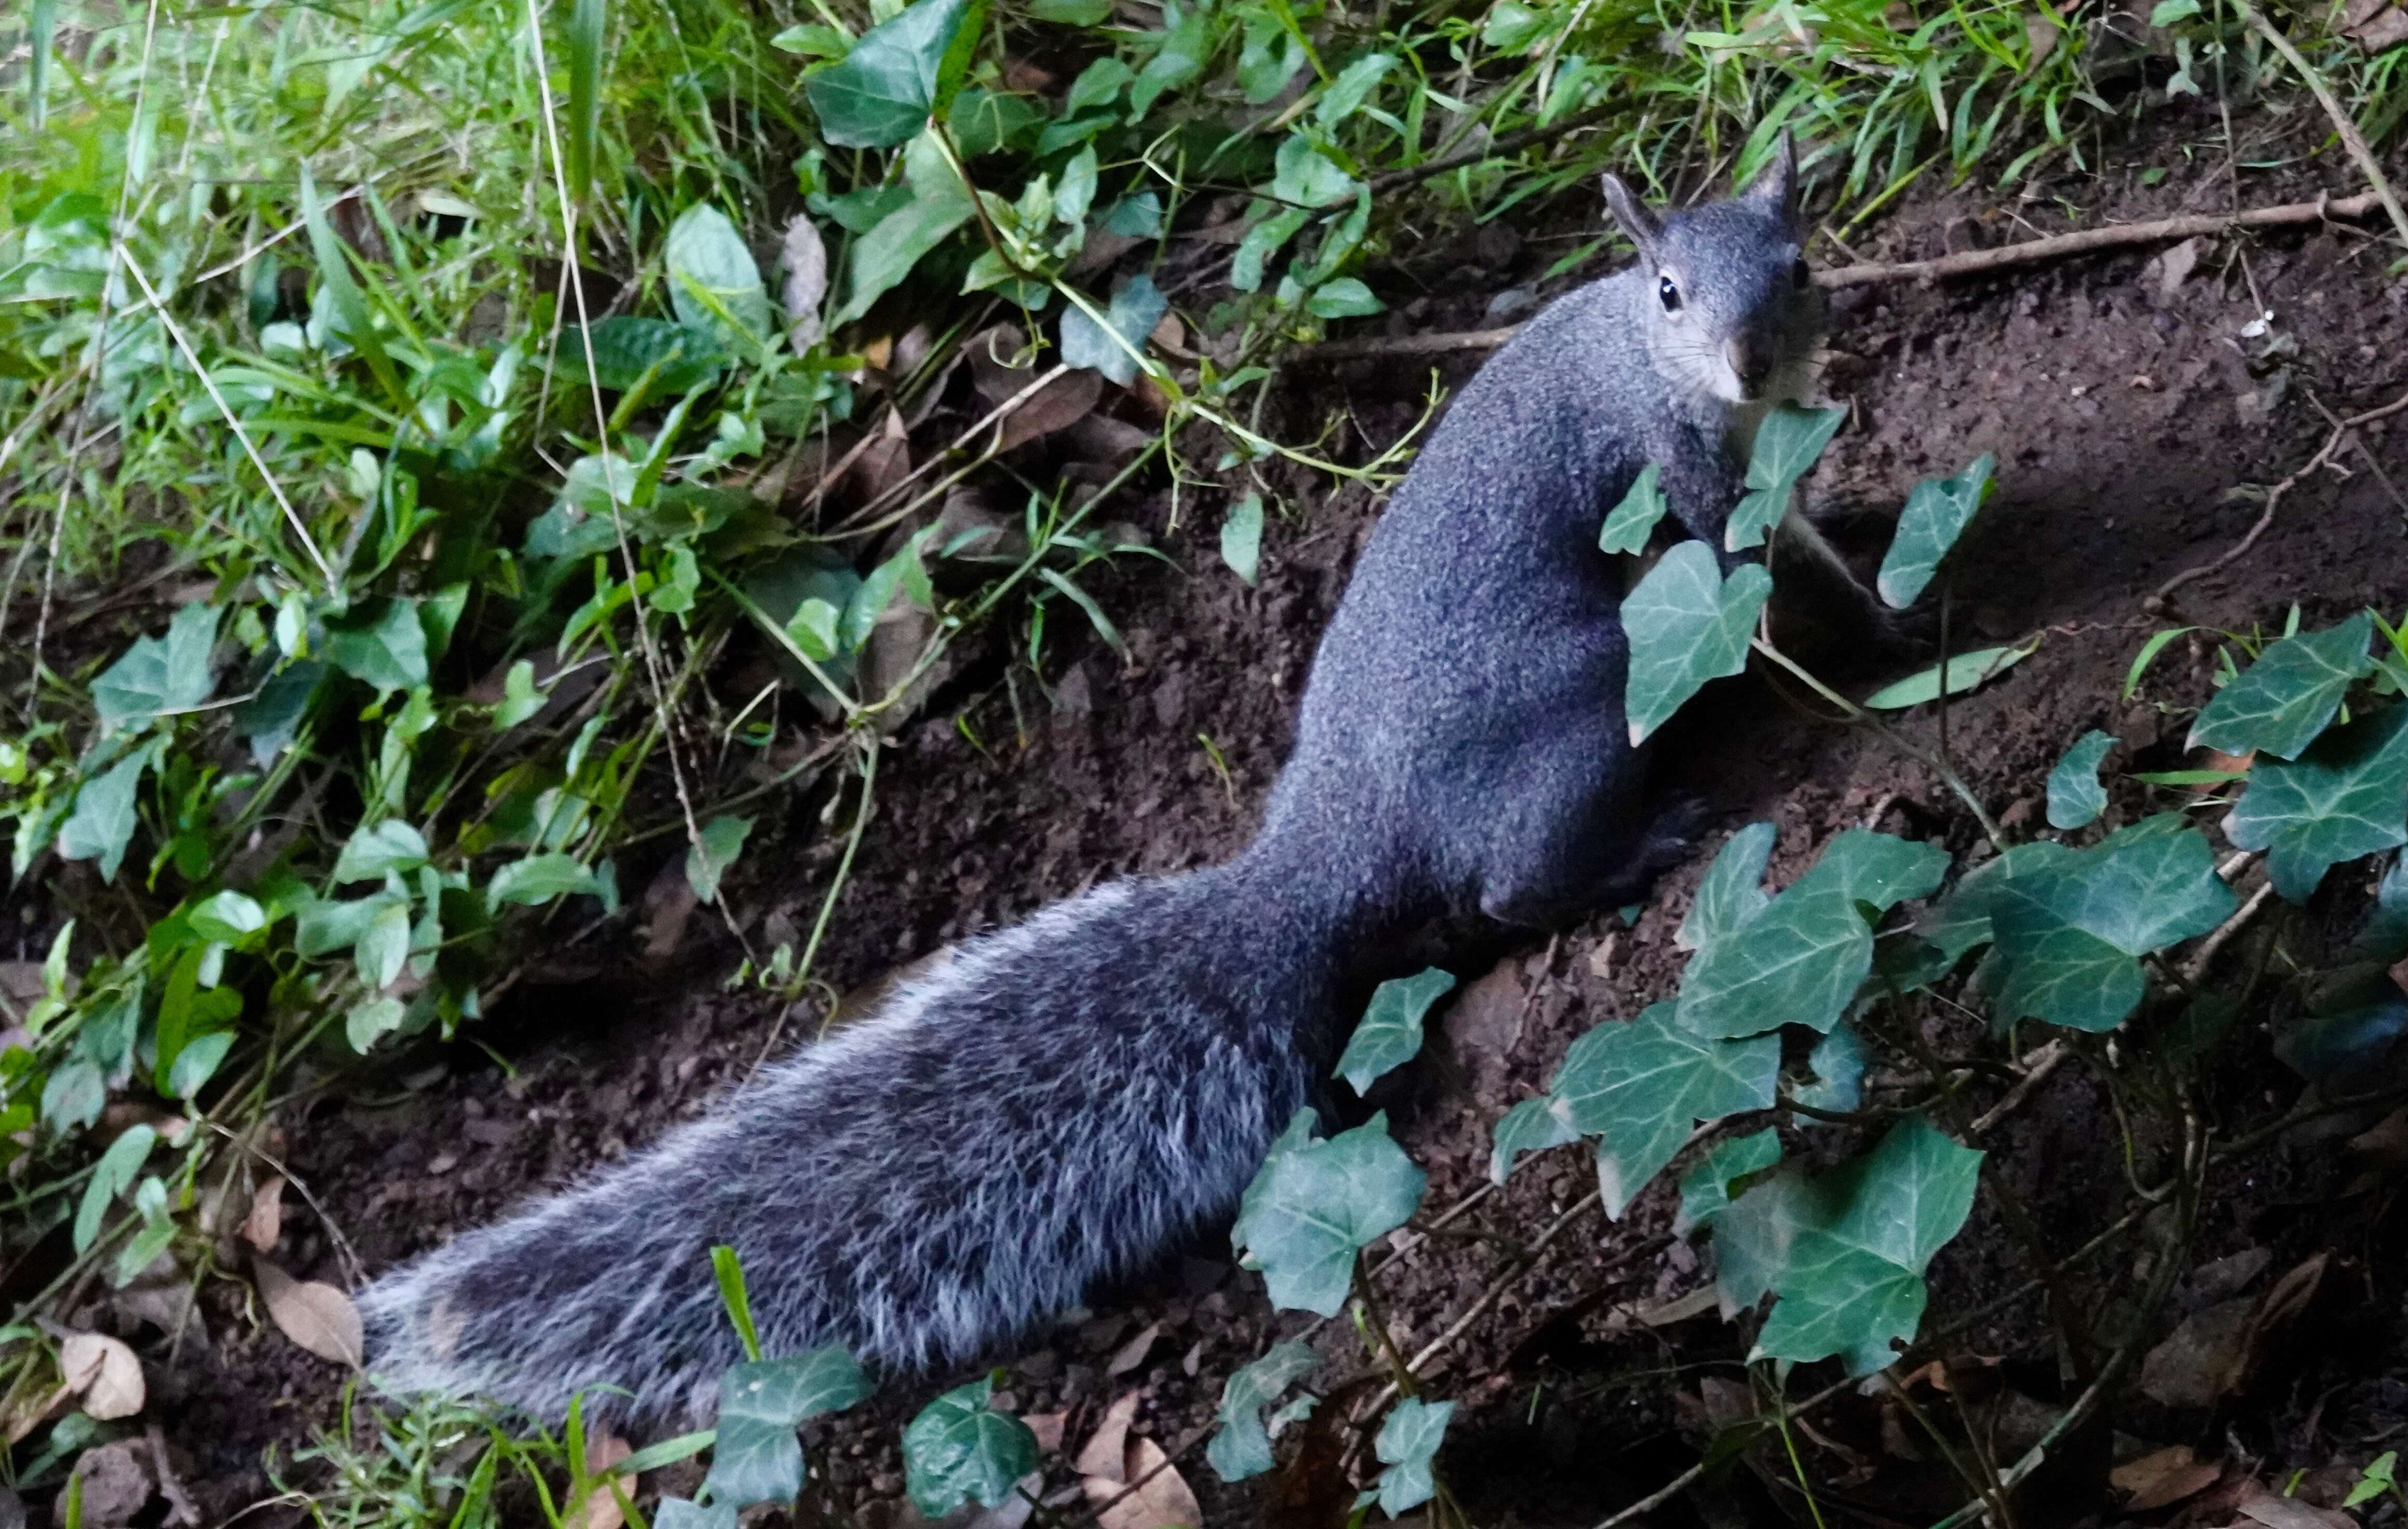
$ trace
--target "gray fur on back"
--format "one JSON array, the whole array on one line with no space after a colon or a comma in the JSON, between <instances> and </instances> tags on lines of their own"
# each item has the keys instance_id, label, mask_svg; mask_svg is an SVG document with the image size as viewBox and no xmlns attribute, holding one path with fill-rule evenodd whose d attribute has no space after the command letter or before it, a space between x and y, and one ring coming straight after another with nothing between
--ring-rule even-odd
<instances>
[{"instance_id":1,"label":"gray fur on back","mask_svg":"<svg viewBox=\"0 0 2408 1529\"><path fill-rule=\"evenodd\" d=\"M1254 845L1232 864L1181 878L1114 883L962 948L951 965L897 993L879 1015L798 1054L648 1150L384 1276L363 1295L375 1372L402 1390L484 1393L552 1417L580 1390L614 1385L632 1394L599 1410L645 1418L710 1411L719 1373L741 1355L714 1288L707 1250L727 1242L741 1255L764 1348L774 1355L835 1343L885 1370L920 1371L983 1356L1233 1210L1269 1142L1334 1060L1337 993L1387 935L1439 916L1474 913L1541 927L1634 894L1680 843L1646 819L1642 764L1623 725L1622 570L1596 547L1599 518L1652 460L1681 525L1714 541L1740 486L1729 439L1746 407L1716 350L1739 335L1786 375L1801 373L1817 326L1812 293L1793 281L1799 240L1784 157L1775 175L1741 198L1644 223L1641 264L1548 306L1463 389L1378 524L1319 648L1288 762ZM1689 293L1685 324L1659 302L1667 272Z\"/></svg>"}]
</instances>

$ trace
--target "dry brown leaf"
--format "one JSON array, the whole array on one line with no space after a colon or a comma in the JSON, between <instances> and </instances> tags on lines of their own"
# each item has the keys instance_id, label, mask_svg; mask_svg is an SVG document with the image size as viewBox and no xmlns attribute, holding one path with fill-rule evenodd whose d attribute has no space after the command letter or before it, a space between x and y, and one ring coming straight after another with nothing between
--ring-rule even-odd
<instances>
[{"instance_id":1,"label":"dry brown leaf","mask_svg":"<svg viewBox=\"0 0 2408 1529\"><path fill-rule=\"evenodd\" d=\"M2027 72L2037 71L2055 50L2058 40L2058 28L2044 16L2036 11L2027 15L2026 27L2029 56L2026 68Z\"/></svg>"},{"instance_id":2,"label":"dry brown leaf","mask_svg":"<svg viewBox=\"0 0 2408 1529\"><path fill-rule=\"evenodd\" d=\"M2344 9L2340 33L2357 42L2370 56L2408 41L2408 7L2399 4L2397 0L2353 0Z\"/></svg>"},{"instance_id":3,"label":"dry brown leaf","mask_svg":"<svg viewBox=\"0 0 2408 1529\"><path fill-rule=\"evenodd\" d=\"M1136 1369L1145 1361L1164 1335L1160 1322L1154 1322L1142 1328L1112 1355L1106 1366L1107 1376L1116 1377Z\"/></svg>"},{"instance_id":4,"label":"dry brown leaf","mask_svg":"<svg viewBox=\"0 0 2408 1529\"><path fill-rule=\"evenodd\" d=\"M797 214L790 221L781 242L781 264L784 272L781 299L789 323L789 341L796 353L807 350L822 337L824 329L820 309L828 287L827 259L824 244L817 228L807 215Z\"/></svg>"},{"instance_id":5,"label":"dry brown leaf","mask_svg":"<svg viewBox=\"0 0 2408 1529\"><path fill-rule=\"evenodd\" d=\"M2178 1445L2155 1451L2114 1469L2109 1477L2114 1487L2128 1494L2121 1508L2125 1513L2141 1513L2172 1505L2198 1493L2214 1483L2221 1477L2221 1465L2198 1462L2190 1447Z\"/></svg>"},{"instance_id":6,"label":"dry brown leaf","mask_svg":"<svg viewBox=\"0 0 2408 1529\"><path fill-rule=\"evenodd\" d=\"M64 1339L60 1350L61 1372L67 1387L81 1398L82 1410L96 1421L110 1421L132 1416L141 1410L147 1395L140 1363L129 1347L116 1338L93 1333L77 1333Z\"/></svg>"},{"instance_id":7,"label":"dry brown leaf","mask_svg":"<svg viewBox=\"0 0 2408 1529\"><path fill-rule=\"evenodd\" d=\"M1124 1498L1098 1512L1099 1529L1201 1529L1202 1514L1195 1494L1155 1442L1140 1437L1128 1442L1122 1476L1116 1479L1090 1474L1082 1483L1090 1504L1101 1505L1121 1494L1126 1482L1138 1483Z\"/></svg>"},{"instance_id":8,"label":"dry brown leaf","mask_svg":"<svg viewBox=\"0 0 2408 1529\"><path fill-rule=\"evenodd\" d=\"M1133 1391L1111 1404L1094 1434L1074 1463L1074 1468L1083 1476L1117 1481L1124 1480L1125 1449L1128 1431L1140 1400L1140 1393Z\"/></svg>"},{"instance_id":9,"label":"dry brown leaf","mask_svg":"<svg viewBox=\"0 0 2408 1529\"><path fill-rule=\"evenodd\" d=\"M297 1280L265 1258L253 1258L254 1279L275 1325L298 1346L322 1358L358 1369L364 1365L364 1328L358 1310L345 1293L324 1282Z\"/></svg>"},{"instance_id":10,"label":"dry brown leaf","mask_svg":"<svg viewBox=\"0 0 2408 1529\"><path fill-rule=\"evenodd\" d=\"M1021 1419L1037 1441L1040 1453L1049 1454L1058 1453L1064 1440L1068 1414L1066 1410L1048 1413L1026 1415Z\"/></svg>"},{"instance_id":11,"label":"dry brown leaf","mask_svg":"<svg viewBox=\"0 0 2408 1529\"><path fill-rule=\"evenodd\" d=\"M282 1199L286 1180L281 1175L270 1175L255 1193L240 1230L241 1237L259 1252L268 1253L274 1250L280 1237Z\"/></svg>"},{"instance_id":12,"label":"dry brown leaf","mask_svg":"<svg viewBox=\"0 0 2408 1529\"><path fill-rule=\"evenodd\" d=\"M629 1441L606 1433L588 1439L584 1470L593 1481L581 1505L572 1505L573 1522L580 1529L618 1529L626 1522L618 1498L604 1472L634 1452ZM622 1490L632 1489L633 1482L627 1482Z\"/></svg>"},{"instance_id":13,"label":"dry brown leaf","mask_svg":"<svg viewBox=\"0 0 2408 1529\"><path fill-rule=\"evenodd\" d=\"M2157 288L2161 297L2171 298L2196 267L2204 247L2204 240L2195 236L2170 247L2157 257Z\"/></svg>"},{"instance_id":14,"label":"dry brown leaf","mask_svg":"<svg viewBox=\"0 0 2408 1529\"><path fill-rule=\"evenodd\" d=\"M43 1424L74 1396L72 1388L62 1384L47 1394L31 1394L12 1401L0 1414L0 1443L12 1447L22 1441Z\"/></svg>"},{"instance_id":15,"label":"dry brown leaf","mask_svg":"<svg viewBox=\"0 0 2408 1529\"><path fill-rule=\"evenodd\" d=\"M2186 1318L2144 1357L2139 1385L2146 1395L2167 1407L2199 1409L2210 1408L2230 1390L2238 1371L2242 1344L2255 1302L2245 1297L2217 1304Z\"/></svg>"},{"instance_id":16,"label":"dry brown leaf","mask_svg":"<svg viewBox=\"0 0 2408 1529\"><path fill-rule=\"evenodd\" d=\"M113 1529L130 1522L150 1502L157 1487L149 1452L144 1440L120 1439L84 1452L77 1461L72 1477L79 1483L80 1522L89 1529Z\"/></svg>"},{"instance_id":17,"label":"dry brown leaf","mask_svg":"<svg viewBox=\"0 0 2408 1529\"><path fill-rule=\"evenodd\" d=\"M2294 1498L2261 1490L2259 1493L2243 1500L2239 1506L2244 1521L2233 1529L2255 1529L2258 1524L2270 1529L2357 1529L2356 1521L2340 1511L2316 1508Z\"/></svg>"}]
</instances>

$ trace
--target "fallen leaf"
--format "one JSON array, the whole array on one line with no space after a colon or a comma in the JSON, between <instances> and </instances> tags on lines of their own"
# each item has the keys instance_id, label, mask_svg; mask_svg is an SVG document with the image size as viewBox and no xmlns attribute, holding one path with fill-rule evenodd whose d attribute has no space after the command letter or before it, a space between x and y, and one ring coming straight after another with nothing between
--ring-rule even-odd
<instances>
[{"instance_id":1,"label":"fallen leaf","mask_svg":"<svg viewBox=\"0 0 2408 1529\"><path fill-rule=\"evenodd\" d=\"M79 1484L80 1522L88 1529L113 1529L130 1522L149 1504L156 1486L144 1440L122 1439L86 1450L77 1461L72 1476Z\"/></svg>"},{"instance_id":2,"label":"fallen leaf","mask_svg":"<svg viewBox=\"0 0 2408 1529\"><path fill-rule=\"evenodd\" d=\"M1068 1415L1066 1410L1024 1416L1022 1420L1037 1441L1041 1454L1058 1453L1063 1442Z\"/></svg>"},{"instance_id":3,"label":"fallen leaf","mask_svg":"<svg viewBox=\"0 0 2408 1529\"><path fill-rule=\"evenodd\" d=\"M2275 1365L2292 1331L2315 1301L2329 1262L2329 1254L2318 1253L2301 1262L2280 1278L2260 1295L2245 1327L2232 1389L2236 1393L2247 1391Z\"/></svg>"},{"instance_id":4,"label":"fallen leaf","mask_svg":"<svg viewBox=\"0 0 2408 1529\"><path fill-rule=\"evenodd\" d=\"M254 1279L275 1325L298 1346L324 1359L358 1369L364 1363L364 1328L358 1310L345 1293L324 1282L296 1280L280 1267L262 1257L253 1259Z\"/></svg>"},{"instance_id":5,"label":"fallen leaf","mask_svg":"<svg viewBox=\"0 0 2408 1529\"><path fill-rule=\"evenodd\" d=\"M2204 246L2200 238L2194 236L2168 248L2157 259L2158 294L2163 298L2172 298L2197 265Z\"/></svg>"},{"instance_id":6,"label":"fallen leaf","mask_svg":"<svg viewBox=\"0 0 2408 1529\"><path fill-rule=\"evenodd\" d=\"M46 1396L36 1394L22 1397L0 1414L0 1443L12 1447L22 1440L42 1425L74 1395L72 1388L63 1384Z\"/></svg>"},{"instance_id":7,"label":"fallen leaf","mask_svg":"<svg viewBox=\"0 0 2408 1529\"><path fill-rule=\"evenodd\" d=\"M2316 1508L2294 1498L2280 1495L2261 1489L2259 1494L2245 1499L2238 1506L2245 1519L2255 1522L2237 1525L2233 1529L2254 1529L2254 1525L2263 1525L2270 1529L2357 1529L2356 1522L2344 1513Z\"/></svg>"},{"instance_id":8,"label":"fallen leaf","mask_svg":"<svg viewBox=\"0 0 2408 1529\"><path fill-rule=\"evenodd\" d=\"M60 1349L60 1363L64 1384L82 1400L82 1410L96 1421L113 1421L140 1412L147 1395L140 1363L129 1347L116 1338L93 1333L76 1333L65 1339Z\"/></svg>"},{"instance_id":9,"label":"fallen leaf","mask_svg":"<svg viewBox=\"0 0 2408 1529\"><path fill-rule=\"evenodd\" d=\"M1125 1466L1125 1448L1127 1433L1140 1400L1140 1393L1133 1391L1111 1404L1090 1439L1074 1463L1074 1468L1083 1476L1117 1481L1125 1479L1121 1474Z\"/></svg>"},{"instance_id":10,"label":"fallen leaf","mask_svg":"<svg viewBox=\"0 0 2408 1529\"><path fill-rule=\"evenodd\" d=\"M2185 1319L2170 1336L2151 1350L2143 1361L2139 1388L2163 1406L2201 1410L2214 1407L2231 1388L2238 1372L2242 1345L2255 1302L2244 1297L2217 1304Z\"/></svg>"},{"instance_id":11,"label":"fallen leaf","mask_svg":"<svg viewBox=\"0 0 2408 1529\"><path fill-rule=\"evenodd\" d=\"M1101 1529L1200 1529L1203 1514L1193 1492L1154 1440L1139 1437L1128 1442L1122 1479L1116 1480L1091 1474L1082 1483L1090 1503L1098 1507L1097 1522ZM1136 1484L1123 1498L1124 1482ZM1100 1507L1116 1496L1122 1499L1109 1508Z\"/></svg>"},{"instance_id":12,"label":"fallen leaf","mask_svg":"<svg viewBox=\"0 0 2408 1529\"><path fill-rule=\"evenodd\" d=\"M2408 40L2408 10L2394 0L2352 0L2344 8L2339 32L2358 44L2366 53L2372 55Z\"/></svg>"},{"instance_id":13,"label":"fallen leaf","mask_svg":"<svg viewBox=\"0 0 2408 1529\"><path fill-rule=\"evenodd\" d=\"M2201 1492L2220 1479L2221 1465L2197 1461L2191 1447L2179 1445L2155 1451L2112 1470L2110 1478L2113 1486L2128 1494L2121 1508L2124 1512L2136 1514L2169 1506Z\"/></svg>"},{"instance_id":14,"label":"fallen leaf","mask_svg":"<svg viewBox=\"0 0 2408 1529\"><path fill-rule=\"evenodd\" d=\"M240 1228L241 1237L260 1253L273 1252L280 1237L282 1193L287 1181L281 1175L270 1175L254 1193L247 1215Z\"/></svg>"},{"instance_id":15,"label":"fallen leaf","mask_svg":"<svg viewBox=\"0 0 2408 1529\"><path fill-rule=\"evenodd\" d=\"M1161 1338L1163 1330L1159 1322L1145 1326L1116 1351L1106 1365L1106 1374L1114 1378L1140 1367Z\"/></svg>"},{"instance_id":16,"label":"fallen leaf","mask_svg":"<svg viewBox=\"0 0 2408 1529\"><path fill-rule=\"evenodd\" d=\"M585 1470L592 1482L581 1505L570 1505L574 1523L580 1529L618 1529L626 1522L617 1493L613 1492L607 1473L610 1467L633 1453L631 1443L613 1435L604 1434L589 1437L586 1450ZM632 1491L633 1481L623 1484L622 1490Z\"/></svg>"},{"instance_id":17,"label":"fallen leaf","mask_svg":"<svg viewBox=\"0 0 2408 1529\"><path fill-rule=\"evenodd\" d=\"M827 262L824 242L810 217L798 213L791 220L781 241L781 263L784 272L781 298L789 324L789 343L797 355L816 344L824 333L820 309L827 290Z\"/></svg>"}]
</instances>

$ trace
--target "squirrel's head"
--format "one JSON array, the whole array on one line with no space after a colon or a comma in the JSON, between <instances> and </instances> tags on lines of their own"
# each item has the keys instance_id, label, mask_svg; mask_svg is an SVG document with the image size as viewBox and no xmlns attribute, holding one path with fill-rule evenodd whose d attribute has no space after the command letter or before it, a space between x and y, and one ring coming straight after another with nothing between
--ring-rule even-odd
<instances>
[{"instance_id":1,"label":"squirrel's head","mask_svg":"<svg viewBox=\"0 0 2408 1529\"><path fill-rule=\"evenodd\" d=\"M1822 306L1803 256L1804 231L1797 204L1795 152L1790 137L1784 134L1771 162L1743 192L1695 209L1656 214L1644 207L1619 177L1604 176L1604 193L1616 221L1636 245L1648 293L1639 305L1649 329L1650 350L1670 378L1697 393L1733 404L1754 403L1790 384L1810 358L1821 333Z\"/></svg>"}]
</instances>

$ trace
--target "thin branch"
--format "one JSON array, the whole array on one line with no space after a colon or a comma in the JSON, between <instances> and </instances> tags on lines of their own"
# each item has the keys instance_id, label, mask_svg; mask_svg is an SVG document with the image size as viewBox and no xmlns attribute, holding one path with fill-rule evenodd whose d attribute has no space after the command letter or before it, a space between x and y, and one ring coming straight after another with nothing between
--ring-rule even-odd
<instances>
[{"instance_id":1,"label":"thin branch","mask_svg":"<svg viewBox=\"0 0 2408 1529\"><path fill-rule=\"evenodd\" d=\"M2232 0L2243 20L2279 51L2305 84L2331 121L2343 142L2384 207L2404 245L2408 245L2408 210L2404 210L2372 151L2349 113L2335 97L2321 73L2314 68L2284 34L2276 29L2246 0Z\"/></svg>"}]
</instances>

